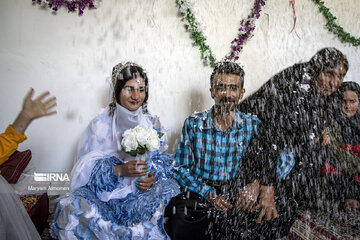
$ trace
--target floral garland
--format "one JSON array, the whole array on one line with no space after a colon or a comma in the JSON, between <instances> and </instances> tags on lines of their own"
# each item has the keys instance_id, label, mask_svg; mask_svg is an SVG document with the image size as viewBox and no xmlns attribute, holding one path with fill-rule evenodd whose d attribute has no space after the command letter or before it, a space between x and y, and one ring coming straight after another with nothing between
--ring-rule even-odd
<instances>
[{"instance_id":1,"label":"floral garland","mask_svg":"<svg viewBox=\"0 0 360 240\"><path fill-rule=\"evenodd\" d=\"M176 0L177 5L181 16L182 17L182 21L186 22L185 25L186 30L190 31L192 37L194 41L194 45L199 46L201 57L206 65L210 64L211 68L215 66L216 59L207 43L200 23L196 20L194 12L191 3L187 0ZM249 16L245 19L240 22L239 34L231 43L231 49L229 54L224 58L227 60L234 61L238 60L240 52L243 48L243 45L253 36L253 32L255 28L255 20L260 17L261 7L265 5L265 0L255 0L254 5Z\"/></svg>"},{"instance_id":2,"label":"floral garland","mask_svg":"<svg viewBox=\"0 0 360 240\"><path fill-rule=\"evenodd\" d=\"M239 59L239 55L241 50L243 49L243 45L251 38L254 36L253 32L255 28L255 20L259 18L260 17L261 7L265 5L265 0L255 0L253 7L250 14L246 19L241 20L240 25L238 36L238 37L234 39L231 43L231 50L229 54L225 57L226 60L235 61Z\"/></svg>"},{"instance_id":3,"label":"floral garland","mask_svg":"<svg viewBox=\"0 0 360 240\"><path fill-rule=\"evenodd\" d=\"M354 46L359 46L360 44L360 39L353 36L349 33L344 31L342 27L340 26L335 22L336 18L337 17L333 16L329 9L330 8L325 7L324 2L319 0L313 0L319 9L320 12L322 12L327 21L326 26L329 31L332 32L337 35L341 42L346 42L350 43Z\"/></svg>"},{"instance_id":4,"label":"floral garland","mask_svg":"<svg viewBox=\"0 0 360 240\"><path fill-rule=\"evenodd\" d=\"M90 9L91 9L95 8L94 4L94 0L32 0L33 4L48 4L49 8L56 12L60 8L63 6L67 7L69 12L74 12L78 9L79 16L80 15L82 15L85 8L87 7Z\"/></svg>"},{"instance_id":5,"label":"floral garland","mask_svg":"<svg viewBox=\"0 0 360 240\"><path fill-rule=\"evenodd\" d=\"M191 37L192 37L194 41L194 45L199 46L199 48L204 64L210 64L211 67L215 67L216 59L213 54L210 48L206 43L206 38L203 33L203 31L201 25L196 19L190 3L189 0L176 0L176 3L178 7L181 17L182 17L182 21L186 22L185 25L186 30L191 32Z\"/></svg>"}]
</instances>

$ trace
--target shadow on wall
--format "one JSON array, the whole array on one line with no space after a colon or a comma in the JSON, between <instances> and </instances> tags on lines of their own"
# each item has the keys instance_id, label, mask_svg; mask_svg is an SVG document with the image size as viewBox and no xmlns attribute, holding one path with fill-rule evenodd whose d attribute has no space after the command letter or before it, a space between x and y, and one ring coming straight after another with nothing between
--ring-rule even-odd
<instances>
[{"instance_id":1,"label":"shadow on wall","mask_svg":"<svg viewBox=\"0 0 360 240\"><path fill-rule=\"evenodd\" d=\"M183 125L184 122L186 118L194 113L200 112L204 111L205 101L205 99L204 92L196 89L192 89L187 96L187 97L184 98L184 102L188 101L187 102L187 106L185 105L187 108L186 114L184 119L178 119L179 124L177 125L176 129L169 131L168 136L168 140L169 152L175 153L177 148L177 144L180 136Z\"/></svg>"},{"instance_id":2,"label":"shadow on wall","mask_svg":"<svg viewBox=\"0 0 360 240\"><path fill-rule=\"evenodd\" d=\"M111 102L112 98L112 96L110 96L110 92L111 92L110 88L107 83L106 85L103 86L100 90L100 100L101 106L102 108L106 108Z\"/></svg>"},{"instance_id":3,"label":"shadow on wall","mask_svg":"<svg viewBox=\"0 0 360 240\"><path fill-rule=\"evenodd\" d=\"M73 167L74 161L77 155L78 147L79 142L81 138L86 130L90 122L91 121L99 114L102 108L106 108L108 106L110 99L109 95L110 91L108 84L104 84L104 85L97 89L96 88L96 93L98 101L98 105L94 106L89 105L85 107L93 108L95 112L91 113L95 115L88 120L84 120L83 114L85 114L81 111L79 111L73 110L76 108L72 106L68 108L65 114L65 120L70 121L76 121L76 120L81 124L81 128L83 129L75 142L75 144L71 146L71 148L70 159L67 159L68 165L67 163L66 169L70 169L68 173L70 173Z\"/></svg>"},{"instance_id":4,"label":"shadow on wall","mask_svg":"<svg viewBox=\"0 0 360 240\"><path fill-rule=\"evenodd\" d=\"M204 93L196 89L192 89L187 99L189 99L188 106L189 107L187 116L188 115L190 115L194 113L203 111L204 109Z\"/></svg>"},{"instance_id":5,"label":"shadow on wall","mask_svg":"<svg viewBox=\"0 0 360 240\"><path fill-rule=\"evenodd\" d=\"M69 169L68 174L70 175L71 172L74 166L74 162L77 155L77 153L78 143L80 139L80 135L77 140L75 145L73 146L72 147L71 156L71 160L68 161L68 166L67 164L66 169Z\"/></svg>"},{"instance_id":6,"label":"shadow on wall","mask_svg":"<svg viewBox=\"0 0 360 240\"><path fill-rule=\"evenodd\" d=\"M168 131L167 139L168 147L168 152L171 153L175 153L177 149L178 141L181 133L182 127L182 125L171 131Z\"/></svg>"}]
</instances>

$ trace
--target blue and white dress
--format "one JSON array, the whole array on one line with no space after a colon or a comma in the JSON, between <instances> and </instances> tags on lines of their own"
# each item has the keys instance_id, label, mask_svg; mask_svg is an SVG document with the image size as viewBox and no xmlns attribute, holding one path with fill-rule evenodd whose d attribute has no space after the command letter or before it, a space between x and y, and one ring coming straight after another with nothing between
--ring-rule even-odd
<instances>
[{"instance_id":1,"label":"blue and white dress","mask_svg":"<svg viewBox=\"0 0 360 240\"><path fill-rule=\"evenodd\" d=\"M135 185L136 177L120 177L114 173L114 166L135 159L121 151L119 145L123 132L128 129L140 125L165 133L160 124L158 118L149 114L144 114L141 107L137 111L131 112L117 104L114 116L109 116L107 109L93 120L89 125L79 144L78 154L71 175L71 186L72 192L58 198L55 202L55 209L54 220L51 225L51 233L55 238L63 239L169 239L163 228L163 211L170 199L180 193L179 186L173 178L173 155L166 153L167 147L164 136L161 138L160 149L148 154L146 158L146 162L155 176L155 184L149 189L145 191L138 190Z\"/></svg>"}]
</instances>

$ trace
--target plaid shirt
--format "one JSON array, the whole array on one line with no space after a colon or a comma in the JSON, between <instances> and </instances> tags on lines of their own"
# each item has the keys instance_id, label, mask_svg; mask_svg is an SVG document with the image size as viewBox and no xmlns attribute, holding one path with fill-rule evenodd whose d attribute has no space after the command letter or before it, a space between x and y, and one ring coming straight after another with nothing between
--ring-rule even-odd
<instances>
[{"instance_id":1,"label":"plaid shirt","mask_svg":"<svg viewBox=\"0 0 360 240\"><path fill-rule=\"evenodd\" d=\"M295 164L295 159L294 155L286 146L281 153L280 156L277 167L277 178L280 179L285 179L286 177L290 172L294 166Z\"/></svg>"},{"instance_id":2,"label":"plaid shirt","mask_svg":"<svg viewBox=\"0 0 360 240\"><path fill-rule=\"evenodd\" d=\"M176 159L175 167L176 171L176 178L182 186L201 195L206 198L208 194L215 193L215 189L205 184L203 180L221 181L235 178L237 172L237 168L242 165L242 159L251 139L257 134L257 130L260 120L252 116L244 114L237 110L232 126L225 132L222 131L213 124L212 115L213 107L209 110L201 113L195 114L186 119L182 131L175 157Z\"/></svg>"}]
</instances>

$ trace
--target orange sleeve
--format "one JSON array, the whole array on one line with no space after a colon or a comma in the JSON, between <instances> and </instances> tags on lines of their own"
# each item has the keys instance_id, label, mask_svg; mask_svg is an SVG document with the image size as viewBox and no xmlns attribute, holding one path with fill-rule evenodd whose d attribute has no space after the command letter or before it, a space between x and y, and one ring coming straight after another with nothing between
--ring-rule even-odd
<instances>
[{"instance_id":1,"label":"orange sleeve","mask_svg":"<svg viewBox=\"0 0 360 240\"><path fill-rule=\"evenodd\" d=\"M0 165L13 153L14 153L18 146L18 144L22 142L27 139L26 135L18 133L11 125L9 125L4 133L0 134Z\"/></svg>"}]
</instances>

